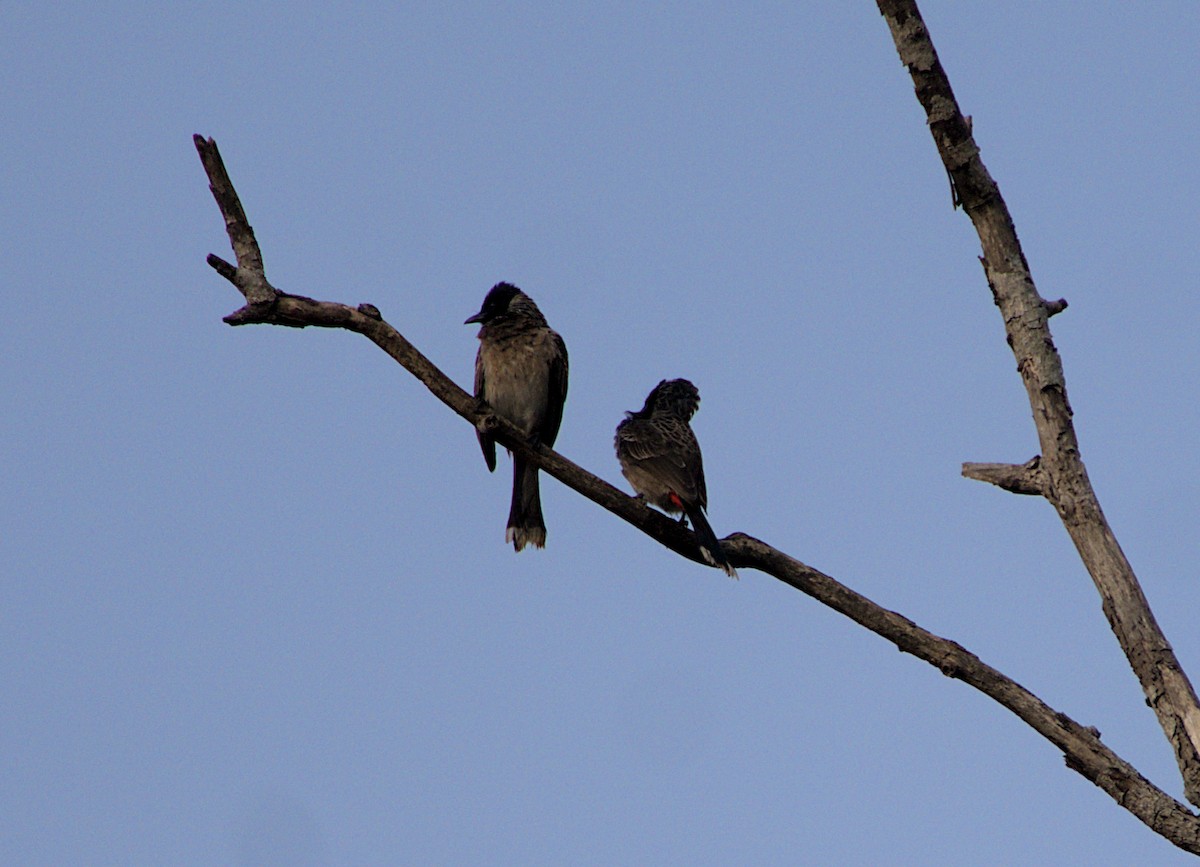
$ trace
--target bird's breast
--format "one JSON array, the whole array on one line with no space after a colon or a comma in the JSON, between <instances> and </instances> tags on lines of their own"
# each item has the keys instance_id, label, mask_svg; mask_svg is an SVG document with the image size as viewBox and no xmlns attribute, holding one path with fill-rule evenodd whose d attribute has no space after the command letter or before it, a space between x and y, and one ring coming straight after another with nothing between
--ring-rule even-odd
<instances>
[{"instance_id":1,"label":"bird's breast","mask_svg":"<svg viewBox=\"0 0 1200 867\"><path fill-rule=\"evenodd\" d=\"M536 334L523 334L481 346L479 361L483 367L484 379L484 398L498 413L528 434L538 429L546 418L549 393L549 377L553 348L550 341Z\"/></svg>"}]
</instances>

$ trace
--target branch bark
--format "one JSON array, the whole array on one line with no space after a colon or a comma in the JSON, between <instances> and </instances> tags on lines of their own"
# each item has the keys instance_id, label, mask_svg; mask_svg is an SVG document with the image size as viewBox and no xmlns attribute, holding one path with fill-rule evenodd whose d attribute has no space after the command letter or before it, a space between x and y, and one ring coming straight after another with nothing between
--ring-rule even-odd
<instances>
[{"instance_id":1,"label":"branch bark","mask_svg":"<svg viewBox=\"0 0 1200 867\"><path fill-rule=\"evenodd\" d=\"M974 224L982 246L981 261L1029 399L1041 449L1038 491L1001 485L1019 493L1040 493L1055 507L1101 597L1105 615L1175 753L1188 800L1200 806L1200 704L1194 690L1153 615L1135 575L1106 520L1085 469L1073 424L1061 360L1052 339L1047 319L1067 307L1065 300L1047 302L1037 291L1011 217L998 188L982 162L969 120L963 116L914 0L876 0L891 31L899 56L912 75L917 97L927 114L929 129L963 208ZM979 476L978 465L967 464L963 474L1000 484L995 477Z\"/></svg>"},{"instance_id":2,"label":"branch bark","mask_svg":"<svg viewBox=\"0 0 1200 867\"><path fill-rule=\"evenodd\" d=\"M1022 465L998 463L964 463L962 467L962 475L967 478L988 482L1011 492L1020 494L1044 496L1046 492L1046 476L1040 465L1041 461L1040 456L1036 456Z\"/></svg>"},{"instance_id":3,"label":"branch bark","mask_svg":"<svg viewBox=\"0 0 1200 867\"><path fill-rule=\"evenodd\" d=\"M239 262L234 266L211 254L207 263L239 289L248 303L224 319L229 325L266 324L343 328L364 335L410 372L450 409L571 488L631 524L657 542L698 563L704 563L691 531L542 445L526 441L520 431L453 382L388 323L371 303L354 307L280 292L267 281L257 243L212 138L193 137ZM983 662L955 642L937 636L762 541L740 532L723 539L726 554L736 568L757 568L857 622L911 654L979 690L1010 710L1062 751L1067 765L1100 787L1151 828L1185 850L1200 854L1200 822L1184 805L1156 787L1102 742L1099 733L1056 711L1024 687Z\"/></svg>"}]
</instances>

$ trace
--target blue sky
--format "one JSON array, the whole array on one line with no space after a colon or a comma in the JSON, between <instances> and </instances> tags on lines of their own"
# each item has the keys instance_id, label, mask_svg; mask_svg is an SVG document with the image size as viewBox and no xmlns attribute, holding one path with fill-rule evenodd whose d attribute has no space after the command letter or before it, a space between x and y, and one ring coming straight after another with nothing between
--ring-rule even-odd
<instances>
[{"instance_id":1,"label":"blue sky","mask_svg":"<svg viewBox=\"0 0 1200 867\"><path fill-rule=\"evenodd\" d=\"M551 480L542 484L550 544L518 556L503 544L510 468L488 475L470 429L368 342L350 333L222 325L241 298L203 262L230 252L190 135L216 137L279 288L328 300L370 303L460 384L470 384L475 330L460 324L501 278L528 290L569 345L572 375L559 450L617 484L612 429L661 377L688 376L704 396L695 427L704 449L714 529L754 534L970 649L1086 725L1172 795L1182 795L1170 751L1100 612L1098 597L1049 505L959 478L962 460L1024 461L1037 452L1035 432L965 216L951 210L948 184L884 22L865 0L830 4L484 4L4 4L0 12L4 178L0 263L2 318L0 540L0 862L8 864L1180 864L1190 862L1064 765L1057 751L996 705L777 582L744 569L740 583L671 555ZM1053 322L1089 473L1163 629L1195 681L1200 675L1195 384L1200 171L1200 8L1191 3L923 4L936 46L1015 218L1042 295L1071 302Z\"/></svg>"}]
</instances>

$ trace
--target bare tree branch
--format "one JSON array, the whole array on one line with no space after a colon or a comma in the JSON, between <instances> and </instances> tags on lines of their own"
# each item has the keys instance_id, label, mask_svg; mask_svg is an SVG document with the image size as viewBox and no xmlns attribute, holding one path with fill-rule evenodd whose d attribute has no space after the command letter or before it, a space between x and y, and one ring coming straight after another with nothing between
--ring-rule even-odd
<instances>
[{"instance_id":1,"label":"bare tree branch","mask_svg":"<svg viewBox=\"0 0 1200 867\"><path fill-rule=\"evenodd\" d=\"M1188 800L1200 807L1200 708L1195 691L1159 627L1136 578L1104 516L1080 456L1061 360L1052 340L1047 318L1066 308L1066 301L1046 302L1037 291L1011 217L998 188L983 163L969 123L960 110L914 0L877 0L877 5L889 24L898 53L910 72L918 99L926 112L931 133L963 207L973 222L981 242L983 266L1030 402L1041 447L1042 494L1057 510L1100 594L1103 610L1175 753Z\"/></svg>"},{"instance_id":2,"label":"bare tree branch","mask_svg":"<svg viewBox=\"0 0 1200 867\"><path fill-rule=\"evenodd\" d=\"M988 482L1014 493L1043 496L1046 492L1046 477L1040 466L1041 456L1036 456L1022 465L995 463L964 463L962 467L962 475L967 478Z\"/></svg>"},{"instance_id":3,"label":"bare tree branch","mask_svg":"<svg viewBox=\"0 0 1200 867\"><path fill-rule=\"evenodd\" d=\"M969 684L1006 707L1062 751L1068 766L1085 776L1158 833L1185 850L1200 854L1200 822L1185 806L1159 789L1101 742L1099 733L1052 709L1024 687L987 665L956 643L928 632L903 616L882 607L831 578L751 536L736 533L722 541L727 555L735 567L759 569L844 615L950 676ZM239 260L236 268L210 254L207 263L242 292L248 304L224 318L231 326L255 323L342 328L365 335L411 373L452 410L546 472L672 550L699 563L704 563L691 531L544 446L526 441L520 431L459 387L385 321L373 304L360 304L357 308L279 292L267 282L253 234L211 138L193 137Z\"/></svg>"},{"instance_id":4,"label":"bare tree branch","mask_svg":"<svg viewBox=\"0 0 1200 867\"><path fill-rule=\"evenodd\" d=\"M226 227L238 264L236 269L214 255L209 255L208 264L237 286L250 304L264 304L274 299L276 292L266 280L260 248L229 177L219 152L211 138L203 148L200 136L193 137L210 182L210 189L220 208L226 222Z\"/></svg>"},{"instance_id":5,"label":"bare tree branch","mask_svg":"<svg viewBox=\"0 0 1200 867\"><path fill-rule=\"evenodd\" d=\"M459 387L388 323L373 304L361 304L357 308L280 292L267 282L260 254L250 226L218 152L215 141L196 135L193 140L210 180L210 187L223 215L238 261L237 268L211 254L206 262L245 296L248 304L223 318L230 325L265 324L343 328L366 336L424 384L440 401L479 429L485 431L505 447L524 456L560 481L642 530L664 546L699 563L704 563L692 531L574 464L549 448L528 442L520 431L482 402ZM268 290L266 301L252 301L252 291L262 298L260 286Z\"/></svg>"}]
</instances>

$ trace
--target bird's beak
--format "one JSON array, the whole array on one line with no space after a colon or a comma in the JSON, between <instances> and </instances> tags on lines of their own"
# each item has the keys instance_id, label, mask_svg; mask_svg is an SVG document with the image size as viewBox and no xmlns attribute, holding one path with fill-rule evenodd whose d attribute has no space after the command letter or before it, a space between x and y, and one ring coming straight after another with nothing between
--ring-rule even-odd
<instances>
[{"instance_id":1,"label":"bird's beak","mask_svg":"<svg viewBox=\"0 0 1200 867\"><path fill-rule=\"evenodd\" d=\"M464 321L464 324L468 324L481 323L483 319L483 310L480 311Z\"/></svg>"}]
</instances>

